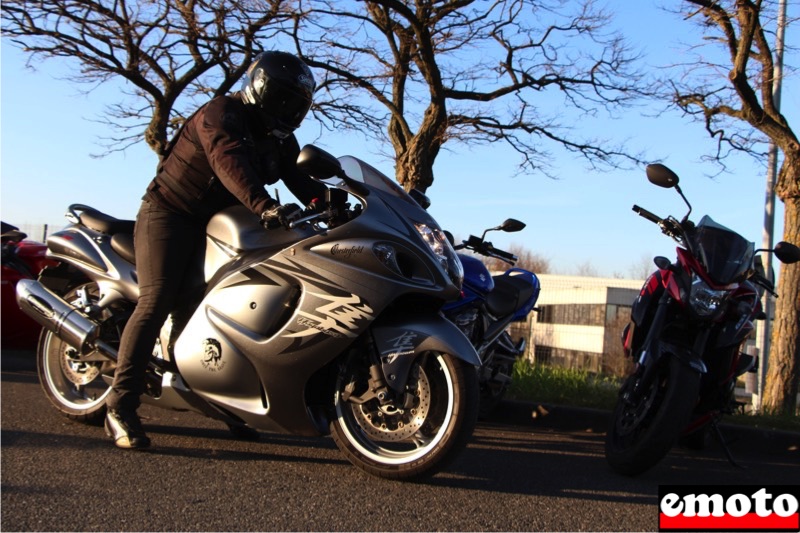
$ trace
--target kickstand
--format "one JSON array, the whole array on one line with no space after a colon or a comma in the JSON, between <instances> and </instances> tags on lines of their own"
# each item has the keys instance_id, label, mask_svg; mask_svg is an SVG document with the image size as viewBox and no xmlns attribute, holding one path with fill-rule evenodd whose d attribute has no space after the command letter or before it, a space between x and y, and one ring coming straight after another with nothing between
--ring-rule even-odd
<instances>
[{"instance_id":1,"label":"kickstand","mask_svg":"<svg viewBox=\"0 0 800 533\"><path fill-rule=\"evenodd\" d=\"M726 456L731 465L738 468L745 469L745 467L737 463L734 458L720 429L716 419L711 421L711 426L714 430L714 434L718 441L721 445Z\"/></svg>"}]
</instances>

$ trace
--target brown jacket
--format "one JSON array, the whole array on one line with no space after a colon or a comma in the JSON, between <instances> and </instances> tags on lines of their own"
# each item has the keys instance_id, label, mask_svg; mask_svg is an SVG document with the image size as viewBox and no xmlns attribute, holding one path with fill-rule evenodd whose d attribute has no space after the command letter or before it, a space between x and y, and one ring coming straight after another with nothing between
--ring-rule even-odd
<instances>
[{"instance_id":1,"label":"brown jacket","mask_svg":"<svg viewBox=\"0 0 800 533\"><path fill-rule=\"evenodd\" d=\"M299 147L294 135L282 140L268 135L261 135L239 94L220 96L211 100L190 117L171 142L144 199L171 210L206 219L221 209L240 202L258 216L278 203L266 192L264 186L274 184L281 178L292 193L306 205L315 197L323 198L325 187L298 171L296 163Z\"/></svg>"}]
</instances>

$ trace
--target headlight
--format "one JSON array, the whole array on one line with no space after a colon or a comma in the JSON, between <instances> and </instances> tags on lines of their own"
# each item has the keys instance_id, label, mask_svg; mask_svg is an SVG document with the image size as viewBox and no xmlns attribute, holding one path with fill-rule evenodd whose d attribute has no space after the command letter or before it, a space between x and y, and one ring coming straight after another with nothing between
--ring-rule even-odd
<instances>
[{"instance_id":1,"label":"headlight","mask_svg":"<svg viewBox=\"0 0 800 533\"><path fill-rule=\"evenodd\" d=\"M724 304L729 294L728 290L715 290L708 286L706 282L699 277L694 275L692 282L689 301L692 308L699 316L708 317L720 310Z\"/></svg>"},{"instance_id":2,"label":"headlight","mask_svg":"<svg viewBox=\"0 0 800 533\"><path fill-rule=\"evenodd\" d=\"M426 224L416 223L415 226L423 240L429 247L432 252L436 257L453 283L461 290L464 274L462 265L450 243L443 232L438 228L429 226Z\"/></svg>"}]
</instances>

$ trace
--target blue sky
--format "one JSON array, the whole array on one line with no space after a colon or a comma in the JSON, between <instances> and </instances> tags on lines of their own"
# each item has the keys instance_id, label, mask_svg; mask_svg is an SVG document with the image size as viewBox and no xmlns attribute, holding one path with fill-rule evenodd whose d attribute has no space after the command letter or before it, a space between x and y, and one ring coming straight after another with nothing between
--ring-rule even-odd
<instances>
[{"instance_id":1,"label":"blue sky","mask_svg":"<svg viewBox=\"0 0 800 533\"><path fill-rule=\"evenodd\" d=\"M464 238L513 216L527 223L527 229L515 234L491 233L491 240L500 247L516 243L549 259L555 273L574 274L581 265L590 265L598 275L627 275L644 256L663 255L674 258L674 244L653 225L631 212L634 202L662 216L683 216L686 209L676 193L649 185L642 169L602 172L587 170L585 163L568 154L556 153L552 170L560 179L516 174L517 157L499 145L443 151L434 167L436 182L427 192L433 203L430 211L443 227ZM0 69L0 215L3 221L18 225L47 223L57 228L64 224L63 213L70 203L84 203L121 218L134 218L142 195L155 170L156 157L143 143L100 159L89 156L101 152L99 138L113 133L97 122L104 107L118 95L121 87L108 83L85 96L76 86L57 78L76 66L47 61L34 72L24 67L25 56L3 41ZM675 114L653 118L653 109L638 108L613 121L582 122L580 126L593 134L624 140L674 169L681 177L682 188L693 205L695 220L705 213L760 245L762 238L764 198L764 168L741 156L731 161L734 172L710 179L716 168L699 160L715 148L701 125ZM652 0L622 6L617 21L632 45L642 51L649 66L675 60L680 49L679 36L688 41L690 25L660 11ZM360 137L327 133L318 140L316 126L309 122L297 133L301 144L313 142L336 154L361 157L392 177L393 165ZM798 79L789 77L784 84L782 109L791 124L800 129ZM779 203L776 218L776 235L781 238L783 210ZM787 29L787 43L795 42L797 27ZM790 4L790 18L799 9Z\"/></svg>"}]
</instances>

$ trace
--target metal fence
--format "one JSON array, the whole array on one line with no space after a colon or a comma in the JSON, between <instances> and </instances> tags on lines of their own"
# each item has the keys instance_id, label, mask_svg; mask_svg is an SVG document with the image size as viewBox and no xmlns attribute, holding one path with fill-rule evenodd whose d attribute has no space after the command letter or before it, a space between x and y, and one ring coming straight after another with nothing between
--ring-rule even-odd
<instances>
[{"instance_id":1,"label":"metal fence","mask_svg":"<svg viewBox=\"0 0 800 533\"><path fill-rule=\"evenodd\" d=\"M41 242L45 242L48 235L66 225L66 222L56 226L49 224L38 224L16 223L12 221L3 221L18 227L20 231L27 235L27 239Z\"/></svg>"}]
</instances>

